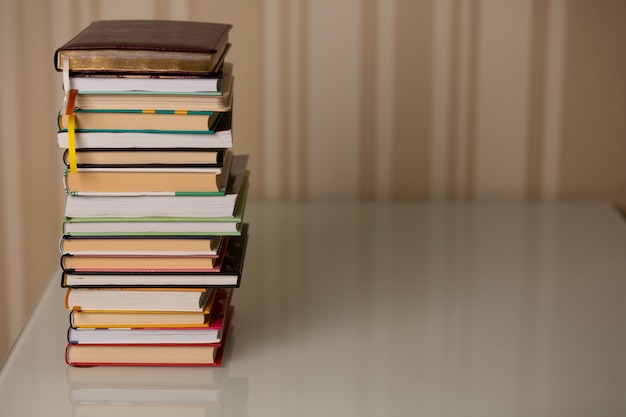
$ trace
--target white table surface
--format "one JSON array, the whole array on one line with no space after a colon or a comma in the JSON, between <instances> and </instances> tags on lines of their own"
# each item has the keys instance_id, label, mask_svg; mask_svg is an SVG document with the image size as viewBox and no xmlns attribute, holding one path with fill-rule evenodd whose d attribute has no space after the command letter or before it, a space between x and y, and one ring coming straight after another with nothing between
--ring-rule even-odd
<instances>
[{"instance_id":1,"label":"white table surface","mask_svg":"<svg viewBox=\"0 0 626 417\"><path fill-rule=\"evenodd\" d=\"M68 324L58 270L53 276L0 371L0 416L234 416L613 416L626 414L626 225L616 209L605 203L478 202L474 203L418 202L339 202L295 203L250 201L245 220L250 223L250 238L242 284L232 299L236 309L224 367L218 368L70 368L64 363L65 333ZM173 388L180 376L189 379L185 393L207 389L195 406L174 404L176 397L138 406L140 388ZM103 371L111 385L99 401L78 400L77 393L96 387ZM153 387L139 387L128 381L141 377L156 381ZM208 387L197 380L216 381Z\"/></svg>"}]
</instances>

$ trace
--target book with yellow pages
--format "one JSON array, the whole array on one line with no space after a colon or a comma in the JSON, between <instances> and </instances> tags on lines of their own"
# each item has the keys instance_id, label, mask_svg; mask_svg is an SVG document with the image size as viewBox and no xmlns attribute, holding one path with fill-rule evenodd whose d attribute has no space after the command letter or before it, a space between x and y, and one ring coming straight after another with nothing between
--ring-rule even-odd
<instances>
[{"instance_id":1,"label":"book with yellow pages","mask_svg":"<svg viewBox=\"0 0 626 417\"><path fill-rule=\"evenodd\" d=\"M67 334L67 343L78 344L109 344L132 343L218 343L222 337L224 320L231 303L232 289L221 289L213 292L215 295L213 299L212 312L207 318L206 326L191 326L187 328L179 326L174 327L166 326L162 327L152 326L148 327L140 326L130 326L124 329L118 326L110 327L86 328L88 327L77 328L70 325ZM144 313L137 313L141 315L147 315Z\"/></svg>"},{"instance_id":2,"label":"book with yellow pages","mask_svg":"<svg viewBox=\"0 0 626 417\"><path fill-rule=\"evenodd\" d=\"M208 327L211 319L223 310L223 305L225 301L229 302L232 295L232 289L217 288L211 290L202 312L160 311L86 311L74 310L70 312L69 323L71 327L76 328L174 328Z\"/></svg>"}]
</instances>

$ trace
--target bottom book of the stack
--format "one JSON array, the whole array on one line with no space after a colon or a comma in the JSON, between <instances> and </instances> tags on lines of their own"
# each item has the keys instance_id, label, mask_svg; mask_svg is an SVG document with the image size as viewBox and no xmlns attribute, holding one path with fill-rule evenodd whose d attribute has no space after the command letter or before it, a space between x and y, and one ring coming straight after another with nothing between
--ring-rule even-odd
<instances>
[{"instance_id":1,"label":"bottom book of the stack","mask_svg":"<svg viewBox=\"0 0 626 417\"><path fill-rule=\"evenodd\" d=\"M94 326L78 327L73 323L69 326L67 336L68 342L64 358L68 364L74 366L220 366L231 320L234 313L234 306L231 305L232 289L222 288L215 288L209 291L215 293L213 307L209 313L205 312L205 325L192 325L188 327L183 324L141 327L123 327L119 322L111 327ZM158 317L160 313L141 312L143 313L130 313L129 321L137 322L133 315L148 315Z\"/></svg>"}]
</instances>

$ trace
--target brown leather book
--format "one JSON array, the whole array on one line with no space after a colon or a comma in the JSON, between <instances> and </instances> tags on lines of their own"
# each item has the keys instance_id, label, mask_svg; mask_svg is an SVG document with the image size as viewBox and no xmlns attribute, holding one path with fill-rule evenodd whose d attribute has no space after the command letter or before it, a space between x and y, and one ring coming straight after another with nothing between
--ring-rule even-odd
<instances>
[{"instance_id":1,"label":"brown leather book","mask_svg":"<svg viewBox=\"0 0 626 417\"><path fill-rule=\"evenodd\" d=\"M78 73L145 74L198 75L209 75L218 71L229 48L228 35L233 25L221 23L162 20L103 20L93 22L70 40L55 51L54 58L56 71L62 71L65 59L69 58L69 70Z\"/></svg>"}]
</instances>

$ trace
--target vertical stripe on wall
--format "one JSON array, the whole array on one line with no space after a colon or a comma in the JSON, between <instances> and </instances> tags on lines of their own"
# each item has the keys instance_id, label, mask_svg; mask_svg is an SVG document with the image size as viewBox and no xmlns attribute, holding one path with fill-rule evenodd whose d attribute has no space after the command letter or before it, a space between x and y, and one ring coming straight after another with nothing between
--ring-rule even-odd
<instances>
[{"instance_id":1,"label":"vertical stripe on wall","mask_svg":"<svg viewBox=\"0 0 626 417\"><path fill-rule=\"evenodd\" d=\"M286 174L282 151L285 138L284 129L285 118L280 118L284 110L284 97L282 80L284 76L285 66L282 61L284 54L284 48L274 47L281 44L281 38L285 37L284 19L281 18L284 7L284 0L266 0L264 4L263 19L264 58L263 63L263 83L266 90L275 93L263 95L263 104L261 109L263 120L263 134L265 138L265 145L263 149L263 159L272 162L265 165L265 182L263 186L264 194L269 198L275 198L284 197L286 192Z\"/></svg>"},{"instance_id":2,"label":"vertical stripe on wall","mask_svg":"<svg viewBox=\"0 0 626 417\"><path fill-rule=\"evenodd\" d=\"M168 18L174 20L189 20L188 4L187 0L170 0L166 2L169 4L168 15L164 18Z\"/></svg>"},{"instance_id":3,"label":"vertical stripe on wall","mask_svg":"<svg viewBox=\"0 0 626 417\"><path fill-rule=\"evenodd\" d=\"M298 129L293 132L298 145L298 149L295 155L297 159L298 169L298 188L295 196L301 199L308 198L310 194L309 183L310 163L308 159L308 150L307 146L311 138L310 134L312 122L309 116L311 112L311 107L308 99L312 90L309 83L311 62L309 50L309 46L311 42L309 16L311 6L311 2L307 0L302 0L299 7L298 12L293 21L297 21L300 29L297 47L299 55L299 71L297 72L298 88L299 97L297 103L299 111L298 114ZM312 164L315 170L319 170L319 166Z\"/></svg>"},{"instance_id":4,"label":"vertical stripe on wall","mask_svg":"<svg viewBox=\"0 0 626 417\"><path fill-rule=\"evenodd\" d=\"M264 17L264 3L256 0L242 0L234 2L199 0L188 0L188 12L190 20L203 21L226 22L233 24L233 29L229 36L232 45L228 58L234 65L235 80L233 108L233 139L235 153L250 155L248 166L251 172L251 180L250 197L256 197L262 194L265 181L264 177L265 173L263 154L265 146L263 113L264 73ZM277 94L272 90L270 94ZM276 111L275 108L267 111Z\"/></svg>"},{"instance_id":5,"label":"vertical stripe on wall","mask_svg":"<svg viewBox=\"0 0 626 417\"><path fill-rule=\"evenodd\" d=\"M388 0L378 0L377 24L378 28L377 34L376 53L377 58L376 69L377 67L376 114L375 170L376 192L376 198L387 198L391 197L392 171L393 164L392 157L392 138L394 117L393 112L394 91L392 87L392 78L395 71L394 66L397 60L395 58L397 51L395 43L395 27L396 1Z\"/></svg>"},{"instance_id":6,"label":"vertical stripe on wall","mask_svg":"<svg viewBox=\"0 0 626 417\"><path fill-rule=\"evenodd\" d=\"M393 107L394 117L390 143L392 147L392 157L393 161L391 190L393 198L424 197L429 195L430 179L431 95L432 71L433 1L421 1L399 0L396 4L395 56L393 88L395 101Z\"/></svg>"},{"instance_id":7,"label":"vertical stripe on wall","mask_svg":"<svg viewBox=\"0 0 626 417\"><path fill-rule=\"evenodd\" d=\"M562 124L563 76L563 59L565 40L565 28L566 6L567 0L550 0L547 12L546 51L545 90L545 110L543 139L542 161L541 198L557 199L559 186L559 173Z\"/></svg>"},{"instance_id":8,"label":"vertical stripe on wall","mask_svg":"<svg viewBox=\"0 0 626 417\"><path fill-rule=\"evenodd\" d=\"M528 83L530 34L531 0L510 1L492 0L481 1L478 79L476 134L476 197L495 196L511 198L523 198L526 178L528 103L529 91Z\"/></svg>"},{"instance_id":9,"label":"vertical stripe on wall","mask_svg":"<svg viewBox=\"0 0 626 417\"><path fill-rule=\"evenodd\" d=\"M377 17L378 5L376 0L364 0L362 6L361 37L361 59L360 66L361 70L359 110L360 121L359 126L359 197L364 198L374 198L376 193L376 184L375 179L377 174L376 169L376 136L378 123L377 116L378 111L377 104L378 82L379 82L377 62L378 62L378 48L377 42L378 36Z\"/></svg>"},{"instance_id":10,"label":"vertical stripe on wall","mask_svg":"<svg viewBox=\"0 0 626 417\"><path fill-rule=\"evenodd\" d=\"M456 197L459 189L458 180L458 174L459 168L456 164L460 154L459 147L460 139L464 138L459 132L460 108L463 103L459 98L462 88L460 84L462 79L461 55L461 47L466 44L461 41L466 38L466 34L462 32L463 27L461 0L452 0L451 9L451 23L450 64L448 97L448 117L446 123L449 127L447 142L448 143L446 163L447 171L446 175L447 181L446 197L451 198Z\"/></svg>"},{"instance_id":11,"label":"vertical stripe on wall","mask_svg":"<svg viewBox=\"0 0 626 417\"><path fill-rule=\"evenodd\" d=\"M626 107L626 55L623 51L626 37L626 2L599 1L595 2L567 2L566 41L564 55L564 74L562 119L563 127L560 160L560 196L570 198L587 198L610 199L625 204L626 166L623 159L626 154L626 119L623 114Z\"/></svg>"},{"instance_id":12,"label":"vertical stripe on wall","mask_svg":"<svg viewBox=\"0 0 626 417\"><path fill-rule=\"evenodd\" d=\"M546 64L547 42L547 28L549 4L543 0L533 0L532 6L530 60L529 86L530 94L528 105L528 129L526 171L526 187L525 198L539 198L541 194L541 183L543 176L542 154L543 150L543 137L545 121Z\"/></svg>"},{"instance_id":13,"label":"vertical stripe on wall","mask_svg":"<svg viewBox=\"0 0 626 417\"><path fill-rule=\"evenodd\" d=\"M26 311L25 294L26 290L23 279L14 279L24 276L24 257L22 235L22 201L17 173L20 172L20 142L14 139L19 137L18 124L19 109L13 104L18 102L18 87L21 81L20 74L22 59L21 51L20 20L22 15L20 2L16 1L2 2L0 18L0 50L5 61L17 64L3 67L0 83L3 98L0 114L0 125L2 129L0 160L2 195L11 197L2 199L3 211L3 240L6 235L4 247L4 259L2 273L6 290L2 294L8 317L8 334L11 339L17 335Z\"/></svg>"},{"instance_id":14,"label":"vertical stripe on wall","mask_svg":"<svg viewBox=\"0 0 626 417\"><path fill-rule=\"evenodd\" d=\"M297 178L297 162L292 160L292 149L297 143L293 134L293 127L298 125L298 118L300 114L297 107L298 101L297 91L294 91L294 78L297 79L297 72L292 71L298 67L298 50L292 47L296 43L291 40L299 38L298 26L292 17L293 10L298 6L296 1L282 0L281 5L280 23L281 33L277 43L280 54L280 71L282 82L277 95L280 99L277 116L280 123L280 146L277 153L274 157L279 161L280 171L280 196L290 196L295 183L294 178Z\"/></svg>"},{"instance_id":15,"label":"vertical stripe on wall","mask_svg":"<svg viewBox=\"0 0 626 417\"><path fill-rule=\"evenodd\" d=\"M450 198L465 198L472 197L474 192L476 116L477 70L478 48L478 23L480 4L476 1L466 1L454 0L451 9L451 24L452 28L450 56L451 71L450 69L449 110L448 123L450 127L449 132L447 166L447 191L445 195Z\"/></svg>"},{"instance_id":16,"label":"vertical stripe on wall","mask_svg":"<svg viewBox=\"0 0 626 417\"><path fill-rule=\"evenodd\" d=\"M480 55L479 44L479 33L482 4L479 0L473 0L469 3L468 22L467 67L468 77L467 82L467 93L464 103L466 107L465 114L466 119L464 125L466 132L466 156L467 162L464 166L464 172L460 174L464 177L464 190L461 195L462 198L474 198L476 189L476 166L477 162L476 153L477 131L477 104L478 80L478 60Z\"/></svg>"},{"instance_id":17,"label":"vertical stripe on wall","mask_svg":"<svg viewBox=\"0 0 626 417\"><path fill-rule=\"evenodd\" d=\"M452 0L439 0L434 2L433 19L433 54L432 85L432 132L430 162L430 190L432 198L445 198L447 194L447 187L449 162L447 158L449 154L450 138L449 108L453 99L450 95L451 74L453 69L451 49L452 37Z\"/></svg>"},{"instance_id":18,"label":"vertical stripe on wall","mask_svg":"<svg viewBox=\"0 0 626 417\"><path fill-rule=\"evenodd\" d=\"M308 108L307 153L309 197L332 197L353 198L358 195L358 160L359 138L357 128L359 121L359 100L361 52L360 26L361 22L361 0L346 0L339 2L331 0L317 0L308 2L308 24L315 35L308 38L308 46L307 85L309 89L307 95Z\"/></svg>"},{"instance_id":19,"label":"vertical stripe on wall","mask_svg":"<svg viewBox=\"0 0 626 417\"><path fill-rule=\"evenodd\" d=\"M130 1L124 0L108 0L102 1L96 0L92 6L92 20L107 19L151 19L158 18L157 14L162 15L165 13L169 13L167 5L157 0L134 0ZM120 10L124 11L122 16L120 16Z\"/></svg>"},{"instance_id":20,"label":"vertical stripe on wall","mask_svg":"<svg viewBox=\"0 0 626 417\"><path fill-rule=\"evenodd\" d=\"M19 88L17 99L13 103L17 108L16 118L11 121L19 127L17 134L8 140L17 140L19 147L18 168L10 177L18 183L19 190L15 197L22 199L20 210L22 229L20 234L23 266L22 274L11 277L22 281L26 291L24 300L29 309L39 297L39 293L59 263L58 236L62 214L61 210L63 197L61 153L55 142L56 112L63 93L57 81L52 59L55 47L53 43L54 23L50 18L52 8L56 6L47 0L20 1L21 13L18 23L25 27L38 29L22 31L19 37L20 54L17 78L13 80Z\"/></svg>"}]
</instances>

